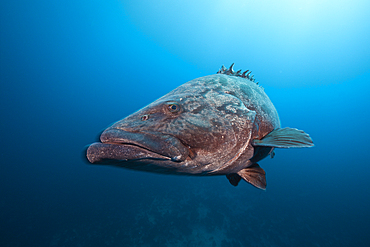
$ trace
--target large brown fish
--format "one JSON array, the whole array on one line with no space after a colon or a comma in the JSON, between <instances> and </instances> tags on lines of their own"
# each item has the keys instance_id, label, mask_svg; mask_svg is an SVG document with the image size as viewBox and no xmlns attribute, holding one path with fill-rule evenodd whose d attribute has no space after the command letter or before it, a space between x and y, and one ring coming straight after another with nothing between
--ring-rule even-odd
<instances>
[{"instance_id":1,"label":"large brown fish","mask_svg":"<svg viewBox=\"0 0 370 247\"><path fill-rule=\"evenodd\" d=\"M281 128L278 113L269 98L248 71L241 73L241 71L234 72L232 64L228 70L223 65L217 74L194 79L182 85L135 113L115 123L104 131L100 137L100 142L91 144L87 150L87 159L94 164L108 164L131 169L160 173L194 175L226 175L232 185L236 186L242 178L249 183L261 189L266 189L265 171L256 163L269 155L273 156L275 148L291 148L312 147L313 143L311 138L303 131L291 128Z\"/></svg>"}]
</instances>

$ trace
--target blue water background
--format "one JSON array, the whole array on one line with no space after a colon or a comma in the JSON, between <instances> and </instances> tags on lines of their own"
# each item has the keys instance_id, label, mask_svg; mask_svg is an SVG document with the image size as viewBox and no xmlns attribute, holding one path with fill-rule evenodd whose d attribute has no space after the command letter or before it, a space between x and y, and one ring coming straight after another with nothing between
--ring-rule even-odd
<instances>
[{"instance_id":1,"label":"blue water background","mask_svg":"<svg viewBox=\"0 0 370 247\"><path fill-rule=\"evenodd\" d=\"M44 0L28 1L15 0L0 2L0 123L0 246L318 246L370 246L369 132L370 116L370 5L368 1L233 1L120 1L114 0L48 1ZM276 157L259 162L267 174L267 191L261 191L242 181L238 187L231 186L225 177L193 177L161 175L86 164L82 158L84 146L97 140L98 134L110 124L132 113L185 82L198 77L215 73L223 63L227 66L234 62L236 69L251 69L278 110L282 125L302 129L311 135L316 146L310 149L276 150Z\"/></svg>"}]
</instances>

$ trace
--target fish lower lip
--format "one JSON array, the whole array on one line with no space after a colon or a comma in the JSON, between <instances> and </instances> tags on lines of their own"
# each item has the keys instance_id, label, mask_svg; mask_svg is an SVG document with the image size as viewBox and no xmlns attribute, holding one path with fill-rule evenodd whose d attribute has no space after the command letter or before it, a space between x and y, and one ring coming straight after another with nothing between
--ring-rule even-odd
<instances>
[{"instance_id":1,"label":"fish lower lip","mask_svg":"<svg viewBox=\"0 0 370 247\"><path fill-rule=\"evenodd\" d=\"M107 160L126 161L145 159L155 159L166 160L170 160L172 159L143 148L136 145L125 144L119 143L101 143L99 142L91 144L87 149L86 154L87 159L91 163L101 163Z\"/></svg>"},{"instance_id":2,"label":"fish lower lip","mask_svg":"<svg viewBox=\"0 0 370 247\"><path fill-rule=\"evenodd\" d=\"M154 153L163 157L163 158L160 159L171 160L176 162L180 162L181 160L181 156L170 157L164 156L161 154L147 148L146 147L131 143L110 143L108 142L103 144L120 145L125 146L126 148L130 146L137 147L138 149L142 149L147 151L151 153ZM139 159L144 159L142 158L136 158ZM146 157L144 158L148 158L150 157ZM155 158L158 159L158 157ZM153 156L152 158L154 158ZM132 160L131 158L130 160Z\"/></svg>"}]
</instances>

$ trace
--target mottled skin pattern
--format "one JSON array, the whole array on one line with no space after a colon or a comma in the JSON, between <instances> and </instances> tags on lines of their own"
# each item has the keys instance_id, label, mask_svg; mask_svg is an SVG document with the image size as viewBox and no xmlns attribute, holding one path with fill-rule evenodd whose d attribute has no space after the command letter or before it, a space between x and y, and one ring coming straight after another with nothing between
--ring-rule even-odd
<instances>
[{"instance_id":1,"label":"mottled skin pattern","mask_svg":"<svg viewBox=\"0 0 370 247\"><path fill-rule=\"evenodd\" d=\"M280 127L280 121L276 109L262 88L252 81L244 78L222 74L216 74L195 79L182 85L135 113L114 124L101 134L101 143L92 143L87 152L88 160L92 163L104 163L132 169L163 173L170 173L194 175L218 175L235 173L266 157L273 147L252 147L252 140L262 138L275 129Z\"/></svg>"}]
</instances>

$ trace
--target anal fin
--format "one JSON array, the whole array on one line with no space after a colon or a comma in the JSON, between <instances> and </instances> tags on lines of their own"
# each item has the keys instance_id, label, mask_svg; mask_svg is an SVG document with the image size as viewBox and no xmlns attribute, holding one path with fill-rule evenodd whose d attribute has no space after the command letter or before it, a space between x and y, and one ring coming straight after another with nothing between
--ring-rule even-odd
<instances>
[{"instance_id":1,"label":"anal fin","mask_svg":"<svg viewBox=\"0 0 370 247\"><path fill-rule=\"evenodd\" d=\"M253 140L252 145L257 146L264 146L280 148L297 148L310 147L314 146L313 142L310 136L306 133L304 131L293 128L285 127L287 128L279 128L274 130L268 134L260 140L257 139Z\"/></svg>"},{"instance_id":2,"label":"anal fin","mask_svg":"<svg viewBox=\"0 0 370 247\"><path fill-rule=\"evenodd\" d=\"M265 190L266 188L267 183L266 182L265 171L256 163L251 166L243 169L236 173L247 182L260 189L261 189ZM229 180L231 183L230 179Z\"/></svg>"}]
</instances>

